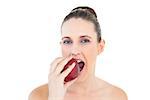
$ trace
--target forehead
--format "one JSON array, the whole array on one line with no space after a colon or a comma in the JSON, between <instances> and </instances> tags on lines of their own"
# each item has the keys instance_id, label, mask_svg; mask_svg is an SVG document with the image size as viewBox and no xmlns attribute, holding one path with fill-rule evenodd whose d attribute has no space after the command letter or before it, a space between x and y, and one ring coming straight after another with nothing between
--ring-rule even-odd
<instances>
[{"instance_id":1,"label":"forehead","mask_svg":"<svg viewBox=\"0 0 150 100\"><path fill-rule=\"evenodd\" d=\"M94 24L92 22L85 20L84 20L80 18L75 19L77 18L72 18L63 23L61 31L62 31L62 36L78 35L85 35L92 36L90 37L96 36L96 33L94 28Z\"/></svg>"}]
</instances>

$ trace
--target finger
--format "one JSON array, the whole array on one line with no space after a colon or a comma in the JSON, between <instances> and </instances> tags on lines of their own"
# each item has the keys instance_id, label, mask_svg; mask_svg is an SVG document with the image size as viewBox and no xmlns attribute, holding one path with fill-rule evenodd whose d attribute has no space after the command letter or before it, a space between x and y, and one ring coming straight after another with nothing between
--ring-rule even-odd
<instances>
[{"instance_id":1,"label":"finger","mask_svg":"<svg viewBox=\"0 0 150 100\"><path fill-rule=\"evenodd\" d=\"M50 73L54 71L59 62L63 60L65 58L63 57L59 57L55 59L50 65L50 70L49 71Z\"/></svg>"},{"instance_id":2,"label":"finger","mask_svg":"<svg viewBox=\"0 0 150 100\"><path fill-rule=\"evenodd\" d=\"M61 73L61 77L65 78L73 69L74 68L76 63L75 62L71 65L65 70Z\"/></svg>"},{"instance_id":3,"label":"finger","mask_svg":"<svg viewBox=\"0 0 150 100\"><path fill-rule=\"evenodd\" d=\"M66 64L72 59L72 56L70 56L66 58L59 63L55 71L57 73L55 74L60 74L60 73L63 69Z\"/></svg>"}]
</instances>

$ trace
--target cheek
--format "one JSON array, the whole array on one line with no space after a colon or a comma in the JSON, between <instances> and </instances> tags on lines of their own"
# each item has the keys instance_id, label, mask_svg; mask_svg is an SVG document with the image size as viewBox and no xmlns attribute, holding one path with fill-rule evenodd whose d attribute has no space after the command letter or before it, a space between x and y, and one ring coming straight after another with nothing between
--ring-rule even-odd
<instances>
[{"instance_id":1,"label":"cheek","mask_svg":"<svg viewBox=\"0 0 150 100\"><path fill-rule=\"evenodd\" d=\"M95 46L91 45L86 48L82 49L85 56L89 64L93 64L95 62L97 54L97 48Z\"/></svg>"},{"instance_id":2,"label":"cheek","mask_svg":"<svg viewBox=\"0 0 150 100\"><path fill-rule=\"evenodd\" d=\"M69 55L70 53L70 48L65 46L61 46L62 54L63 57L65 57Z\"/></svg>"}]
</instances>

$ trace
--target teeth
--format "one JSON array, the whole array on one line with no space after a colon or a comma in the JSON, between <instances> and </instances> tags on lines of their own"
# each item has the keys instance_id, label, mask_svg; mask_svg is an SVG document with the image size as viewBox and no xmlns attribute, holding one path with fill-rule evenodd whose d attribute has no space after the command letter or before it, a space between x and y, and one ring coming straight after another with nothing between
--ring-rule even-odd
<instances>
[{"instance_id":1,"label":"teeth","mask_svg":"<svg viewBox=\"0 0 150 100\"><path fill-rule=\"evenodd\" d=\"M77 61L78 63L82 61L83 60L78 59Z\"/></svg>"}]
</instances>

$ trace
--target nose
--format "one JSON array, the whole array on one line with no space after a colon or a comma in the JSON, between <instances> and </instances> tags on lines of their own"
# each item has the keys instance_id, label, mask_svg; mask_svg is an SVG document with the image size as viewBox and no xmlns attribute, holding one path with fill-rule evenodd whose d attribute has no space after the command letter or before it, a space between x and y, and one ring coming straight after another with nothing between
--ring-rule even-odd
<instances>
[{"instance_id":1,"label":"nose","mask_svg":"<svg viewBox=\"0 0 150 100\"><path fill-rule=\"evenodd\" d=\"M74 45L73 47L72 45L71 54L72 55L76 56L81 54L81 52L80 48L76 45Z\"/></svg>"}]
</instances>

